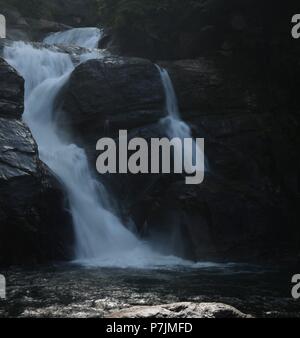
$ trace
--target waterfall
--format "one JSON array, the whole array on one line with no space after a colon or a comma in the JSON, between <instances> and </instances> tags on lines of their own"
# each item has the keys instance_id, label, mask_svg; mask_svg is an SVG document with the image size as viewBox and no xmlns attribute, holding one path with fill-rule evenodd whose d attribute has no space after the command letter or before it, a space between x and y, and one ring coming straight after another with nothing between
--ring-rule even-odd
<instances>
[{"instance_id":1,"label":"waterfall","mask_svg":"<svg viewBox=\"0 0 300 338\"><path fill-rule=\"evenodd\" d=\"M166 128L167 135L170 139L175 138L180 138L181 140L188 139L192 139L192 133L191 129L188 124L183 121L181 117L177 98L173 84L171 79L167 70L156 65L161 77L162 82L165 93L165 109L168 116L161 120L161 124ZM196 142L193 142L193 150L183 152L184 156L184 161L189 167L187 171L189 173L193 172L194 169L193 166L196 155L199 158L205 158L202 148L201 150L197 145ZM208 169L207 163L200 163L195 170L203 172Z\"/></svg>"},{"instance_id":2,"label":"waterfall","mask_svg":"<svg viewBox=\"0 0 300 338\"><path fill-rule=\"evenodd\" d=\"M46 48L38 49L29 44L21 42L16 42L11 46L5 48L4 53L5 59L25 78L25 108L23 119L30 128L38 146L41 160L45 162L63 184L67 194L74 225L74 229L76 237L75 258L77 263L95 266L144 267L151 265L170 265L188 264L187 262L175 257L165 257L153 252L149 246L140 240L122 224L120 220L111 210L109 203L109 197L104 186L94 179L90 169L85 151L74 144L67 143L62 139L55 122L55 115L60 113L57 104L57 96L68 80L74 66L69 55L51 51ZM46 38L53 41L58 38L68 43L67 37L70 37L71 43L75 41L74 35L66 32ZM80 33L80 42L83 37Z\"/></svg>"},{"instance_id":3,"label":"waterfall","mask_svg":"<svg viewBox=\"0 0 300 338\"><path fill-rule=\"evenodd\" d=\"M76 28L72 29L62 32L58 32L53 34L49 36L44 39L44 43L52 45L53 44L69 45L73 45L86 48L97 48L102 35L102 30L96 28L90 27L92 28Z\"/></svg>"}]
</instances>

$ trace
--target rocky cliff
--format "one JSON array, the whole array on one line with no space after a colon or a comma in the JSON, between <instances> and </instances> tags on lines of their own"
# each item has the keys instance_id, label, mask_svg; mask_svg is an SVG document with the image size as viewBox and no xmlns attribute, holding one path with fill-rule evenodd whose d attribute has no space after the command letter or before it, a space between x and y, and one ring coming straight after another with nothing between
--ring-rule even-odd
<instances>
[{"instance_id":1,"label":"rocky cliff","mask_svg":"<svg viewBox=\"0 0 300 338\"><path fill-rule=\"evenodd\" d=\"M127 216L133 217L142 234L161 242L162 246L172 251L197 260L210 258L244 260L287 259L290 251L297 252L299 237L297 229L297 131L298 123L295 117L296 108L290 102L294 102L291 92L286 91L279 80L269 85L269 78L261 74L256 77L250 68L247 74L237 67L231 57L221 56L217 58L204 58L162 63L169 71L173 80L184 119L190 123L195 137L206 137L206 151L209 167L204 184L197 186L186 186L182 177L174 176L113 175L108 181L122 205ZM166 136L159 121L165 115L162 90L157 69L147 61L132 59L118 59L114 61L108 59L88 62L78 67L74 72L64 94L65 125L80 136L79 141L88 150L93 167L96 159L95 144L100 137L106 135L115 137L118 129L128 129L130 137L141 136L145 138ZM267 94L270 89L281 93L285 109Z\"/></svg>"}]
</instances>

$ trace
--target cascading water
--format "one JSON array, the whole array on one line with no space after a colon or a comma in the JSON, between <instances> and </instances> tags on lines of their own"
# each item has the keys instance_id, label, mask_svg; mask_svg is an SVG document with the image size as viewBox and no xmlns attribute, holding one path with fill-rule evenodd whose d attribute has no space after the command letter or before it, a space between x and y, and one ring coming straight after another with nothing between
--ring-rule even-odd
<instances>
[{"instance_id":1,"label":"cascading water","mask_svg":"<svg viewBox=\"0 0 300 338\"><path fill-rule=\"evenodd\" d=\"M160 121L166 129L167 135L170 139L175 138L180 138L181 140L188 139L192 139L192 132L190 127L181 119L179 107L177 98L173 84L168 72L166 69L162 68L157 65L157 68L160 74L165 93L166 103L166 109L167 117L166 117ZM195 170L202 171L207 170L207 163L199 163L197 168L193 167L194 160L196 156L199 158L205 158L202 148L201 150L197 145L196 142L193 142L193 151L184 151L184 159L186 166L187 171L190 173Z\"/></svg>"},{"instance_id":2,"label":"cascading water","mask_svg":"<svg viewBox=\"0 0 300 338\"><path fill-rule=\"evenodd\" d=\"M50 167L64 185L69 199L70 209L73 219L76 238L76 261L82 264L97 266L141 267L167 265L189 265L190 263L175 257L167 257L154 253L150 247L140 240L124 226L121 222L106 206L108 198L105 188L92 177L85 152L74 144L65 143L59 135L54 119L57 112L56 101L57 96L67 81L74 67L69 55L48 50L46 48L38 49L29 44L17 42L4 50L5 58L25 79L25 109L23 117L30 128L38 144L41 159ZM76 42L72 32L65 32L46 38L54 43L60 40L69 45L68 36L72 42ZM83 32L88 32L88 38L91 31L81 31L79 41L84 40Z\"/></svg>"},{"instance_id":3,"label":"cascading water","mask_svg":"<svg viewBox=\"0 0 300 338\"><path fill-rule=\"evenodd\" d=\"M102 35L102 30L92 27L85 28L76 28L72 29L62 32L58 32L53 34L49 36L44 39L44 43L51 44L73 45L86 48L97 48Z\"/></svg>"}]
</instances>

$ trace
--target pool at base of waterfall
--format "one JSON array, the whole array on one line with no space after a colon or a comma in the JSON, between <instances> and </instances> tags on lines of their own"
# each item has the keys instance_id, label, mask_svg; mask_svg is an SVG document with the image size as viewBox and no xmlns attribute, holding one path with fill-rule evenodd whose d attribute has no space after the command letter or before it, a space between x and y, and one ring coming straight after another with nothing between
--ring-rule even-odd
<instances>
[{"instance_id":1,"label":"pool at base of waterfall","mask_svg":"<svg viewBox=\"0 0 300 338\"><path fill-rule=\"evenodd\" d=\"M7 282L7 301L0 301L0 317L45 317L72 318L83 317L102 318L115 311L136 306L148 306L182 302L214 302L228 304L247 314L259 317L279 317L300 316L300 303L291 298L291 276L296 273L294 269L277 270L273 268L263 269L256 266L234 264L218 265L206 264L194 269L181 267L153 269L86 268L71 264L41 268L36 270L12 269L0 272L6 276Z\"/></svg>"}]
</instances>

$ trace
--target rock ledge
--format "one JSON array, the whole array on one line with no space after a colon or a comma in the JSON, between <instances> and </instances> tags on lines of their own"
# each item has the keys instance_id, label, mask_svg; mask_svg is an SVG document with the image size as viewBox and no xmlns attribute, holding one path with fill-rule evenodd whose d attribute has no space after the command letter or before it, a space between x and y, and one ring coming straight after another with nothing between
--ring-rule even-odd
<instances>
[{"instance_id":1,"label":"rock ledge","mask_svg":"<svg viewBox=\"0 0 300 338\"><path fill-rule=\"evenodd\" d=\"M185 302L183 303L177 303L165 305L151 306L139 306L133 307L116 312L113 312L105 317L109 318L204 318L252 318L251 316L243 313L231 306L225 304L219 303L195 303Z\"/></svg>"}]
</instances>

